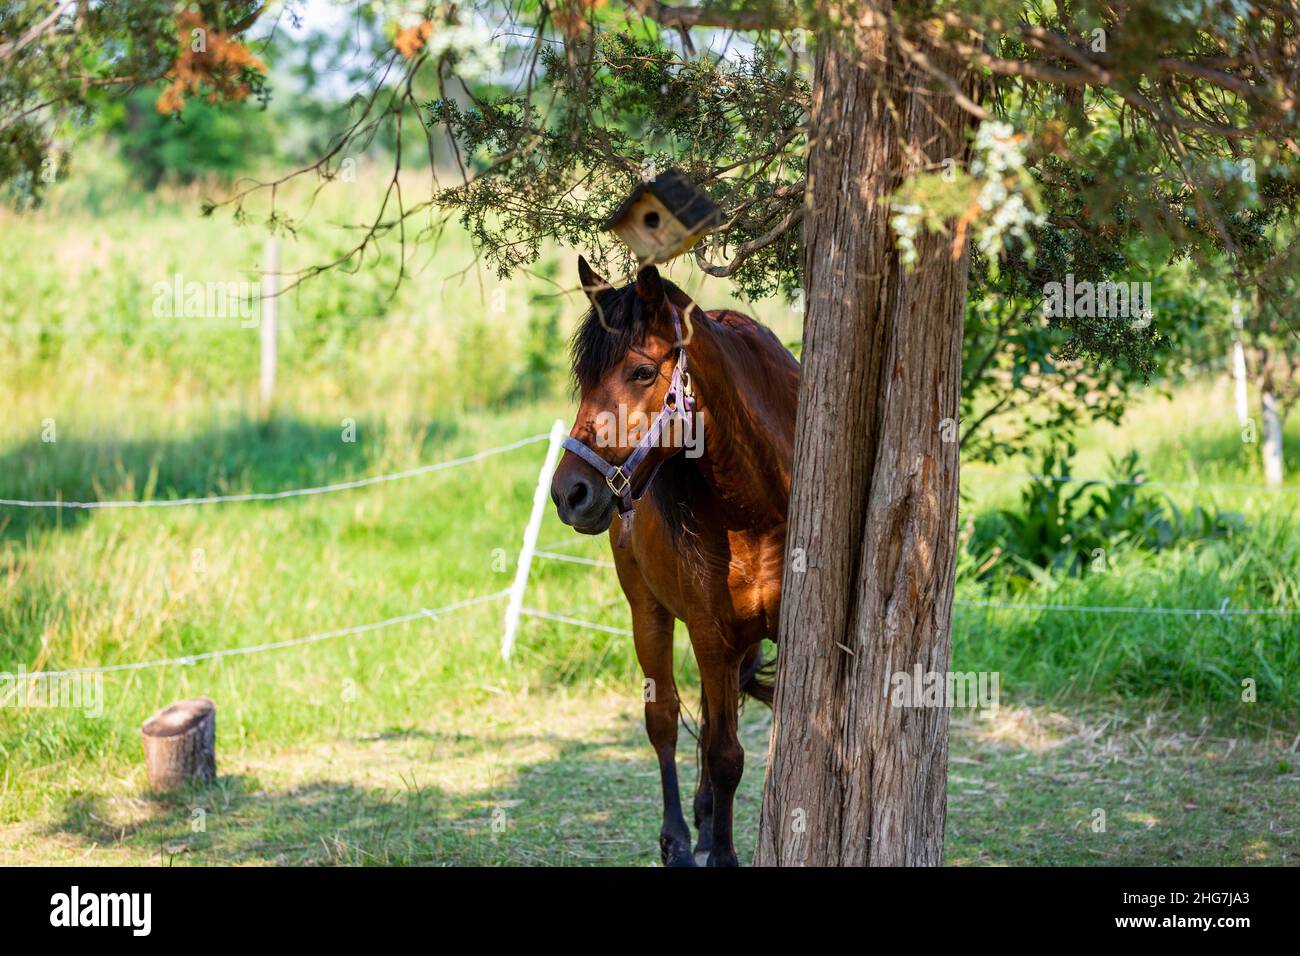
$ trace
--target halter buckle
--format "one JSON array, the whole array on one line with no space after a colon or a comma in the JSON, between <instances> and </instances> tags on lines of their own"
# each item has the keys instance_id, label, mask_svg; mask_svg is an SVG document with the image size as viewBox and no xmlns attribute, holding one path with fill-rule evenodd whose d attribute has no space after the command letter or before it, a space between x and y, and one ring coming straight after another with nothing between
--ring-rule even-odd
<instances>
[{"instance_id":1,"label":"halter buckle","mask_svg":"<svg viewBox=\"0 0 1300 956\"><path fill-rule=\"evenodd\" d=\"M623 471L621 466L616 466L612 472L605 478L607 485L616 497L622 498L629 488L632 480ZM621 483L616 485L615 481L616 479Z\"/></svg>"}]
</instances>

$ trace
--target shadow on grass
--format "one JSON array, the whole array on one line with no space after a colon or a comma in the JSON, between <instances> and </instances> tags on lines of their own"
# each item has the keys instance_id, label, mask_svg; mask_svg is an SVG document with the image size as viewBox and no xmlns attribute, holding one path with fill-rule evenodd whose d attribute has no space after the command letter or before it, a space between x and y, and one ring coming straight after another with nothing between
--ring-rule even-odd
<instances>
[{"instance_id":1,"label":"shadow on grass","mask_svg":"<svg viewBox=\"0 0 1300 956\"><path fill-rule=\"evenodd\" d=\"M401 728L281 754L254 770L222 778L205 790L163 797L84 795L68 800L42 835L70 858L145 864L389 865L656 865L661 802L656 767L636 714L628 713L585 726L529 733L513 728L485 728L478 733ZM954 720L948 787L947 860L954 865L1279 865L1300 861L1300 776L1286 738L1258 740L1215 734L1177 714L1069 713L1037 706L1004 710L992 721L962 717ZM741 722L748 762L737 801L737 849L742 862L752 859L762 786L766 720ZM679 767L687 807L696 771L689 738L679 740ZM433 772L438 785L419 782Z\"/></svg>"},{"instance_id":2,"label":"shadow on grass","mask_svg":"<svg viewBox=\"0 0 1300 956\"><path fill-rule=\"evenodd\" d=\"M71 836L89 846L112 847L128 850L133 863L151 858L162 864L398 865L491 862L478 856L467 829L448 818L449 797L441 791L427 787L401 792L368 789L354 784L327 780L311 781L277 793L263 789L255 778L237 775L220 778L213 787L163 796L149 796L126 802L134 804L129 819L118 822L122 800L87 794L68 801L62 809L62 818L46 832Z\"/></svg>"},{"instance_id":3,"label":"shadow on grass","mask_svg":"<svg viewBox=\"0 0 1300 956\"><path fill-rule=\"evenodd\" d=\"M172 499L256 492L272 492L364 477L372 471L370 448L384 446L383 427L378 423L358 422L346 436L344 427L280 417L267 422L246 419L228 427L213 429L181 439L160 438L119 440L111 437L88 439L60 433L55 442L31 441L0 454L0 498L33 500ZM0 539L23 540L29 533L76 527L97 511L86 509L0 506ZM412 430L411 444L443 442L454 436L458 428L453 421L436 421Z\"/></svg>"},{"instance_id":4,"label":"shadow on grass","mask_svg":"<svg viewBox=\"0 0 1300 956\"><path fill-rule=\"evenodd\" d=\"M637 712L533 734L510 728L486 728L480 733L397 727L327 745L323 762L318 748L297 749L200 790L163 796L84 794L65 801L42 836L76 858L95 850L100 860L144 864L397 865L658 865L661 798L657 765ZM766 722L750 720L742 735L751 758L737 799L738 851L744 860L752 858L763 774L760 752L766 744ZM684 733L678 746L684 804L689 808L696 775L694 741Z\"/></svg>"},{"instance_id":5,"label":"shadow on grass","mask_svg":"<svg viewBox=\"0 0 1300 956\"><path fill-rule=\"evenodd\" d=\"M1048 707L1004 709L994 720L966 719L954 722L948 786L947 862L956 865L1179 866L1295 865L1300 859L1300 830L1295 824L1300 806L1300 780L1289 748L1290 734L1251 738L1211 729L1204 720L1192 721L1173 712L1099 709L1069 713Z\"/></svg>"},{"instance_id":6,"label":"shadow on grass","mask_svg":"<svg viewBox=\"0 0 1300 956\"><path fill-rule=\"evenodd\" d=\"M404 775L405 788L371 788L342 780L314 779L279 790L265 789L254 775L223 776L211 787L168 795L131 798L86 794L68 800L45 835L72 837L86 847L123 849L136 864L152 859L163 864L378 865L538 865L649 864L657 861L658 779L644 773L654 762L612 760L602 753L611 743L565 740L552 759L522 765L496 786L459 792L416 783ZM535 738L519 738L518 745L537 742Z\"/></svg>"}]
</instances>

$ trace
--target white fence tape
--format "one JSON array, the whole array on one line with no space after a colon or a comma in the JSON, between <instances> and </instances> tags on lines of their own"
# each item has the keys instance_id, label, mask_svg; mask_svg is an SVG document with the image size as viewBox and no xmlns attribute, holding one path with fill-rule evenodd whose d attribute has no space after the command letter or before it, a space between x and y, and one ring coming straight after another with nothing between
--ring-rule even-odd
<instances>
[{"instance_id":1,"label":"white fence tape","mask_svg":"<svg viewBox=\"0 0 1300 956\"><path fill-rule=\"evenodd\" d=\"M522 615L618 635L632 635L630 630L523 606L532 559L536 558L608 569L616 567L609 561L560 553L553 549L572 547L577 539L568 539L537 548L550 482L557 463L565 431L563 423L557 420L548 434L535 435L466 456L397 472L316 487L271 492L146 501L80 501L0 499L1 506L93 509L167 507L248 501L263 501L329 493L414 477L468 464L546 440L549 447L539 475L512 586L493 593L374 622L285 640L149 661L23 674L22 679L50 678L142 670L170 666L182 666L234 656L242 656L362 634L491 602L509 596L501 653L509 661ZM1181 616L1207 620L1251 616L1289 617L1300 614L1300 608L1231 609L1227 599L1217 608L1189 608L1077 605L956 599L953 605L970 608L1078 613ZM1063 482L1088 481L1109 484L1162 487L1300 492L1300 488L1104 479L1023 474L1019 477Z\"/></svg>"},{"instance_id":2,"label":"white fence tape","mask_svg":"<svg viewBox=\"0 0 1300 956\"><path fill-rule=\"evenodd\" d=\"M1115 614L1184 616L1209 619L1239 616L1289 616L1300 614L1300 609L1287 608L1235 609L1228 607L1228 600L1224 601L1219 608L1192 608L1076 605L1041 603L1026 603L991 601L977 601L957 599L953 604L964 607L1035 611Z\"/></svg>"},{"instance_id":3,"label":"white fence tape","mask_svg":"<svg viewBox=\"0 0 1300 956\"><path fill-rule=\"evenodd\" d=\"M158 508L238 502L278 500L295 497L324 494L406 479L465 465L546 440L548 434L540 434L462 457L391 473L316 487L267 492L172 499L112 501L81 501L0 499L0 505L19 507L42 508L105 509L112 508Z\"/></svg>"},{"instance_id":4,"label":"white fence tape","mask_svg":"<svg viewBox=\"0 0 1300 956\"><path fill-rule=\"evenodd\" d=\"M534 557L550 560L612 569L616 567L613 562L547 551L538 549L534 551Z\"/></svg>"},{"instance_id":5,"label":"white fence tape","mask_svg":"<svg viewBox=\"0 0 1300 956\"><path fill-rule=\"evenodd\" d=\"M228 657L249 655L303 645L370 632L422 619L433 619L450 612L495 601L507 595L509 590L503 589L494 593L455 602L436 608L426 609L365 624L269 643L224 649L165 659L103 666L7 675L17 679L54 678L85 674L97 674L140 670L171 666L186 666L201 662Z\"/></svg>"},{"instance_id":6,"label":"white fence tape","mask_svg":"<svg viewBox=\"0 0 1300 956\"><path fill-rule=\"evenodd\" d=\"M522 608L520 612L527 616L620 635L632 636L633 632L629 629L600 624L568 616L531 608Z\"/></svg>"},{"instance_id":7,"label":"white fence tape","mask_svg":"<svg viewBox=\"0 0 1300 956\"><path fill-rule=\"evenodd\" d=\"M1276 486L1228 483L1177 482L1140 479L1117 479L1097 477L1044 475L1018 472L1009 474L1012 477L1058 483L1092 483L1101 485L1206 490L1258 491L1268 493L1300 493L1300 486Z\"/></svg>"}]
</instances>

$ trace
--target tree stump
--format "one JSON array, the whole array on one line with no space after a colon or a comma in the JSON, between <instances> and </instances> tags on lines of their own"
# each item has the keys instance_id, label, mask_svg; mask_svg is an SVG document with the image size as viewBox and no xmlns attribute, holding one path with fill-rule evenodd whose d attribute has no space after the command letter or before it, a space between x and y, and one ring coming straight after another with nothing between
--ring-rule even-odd
<instances>
[{"instance_id":1,"label":"tree stump","mask_svg":"<svg viewBox=\"0 0 1300 956\"><path fill-rule=\"evenodd\" d=\"M175 703L161 710L143 724L142 735L148 781L154 792L167 792L195 783L212 783L216 776L215 745L215 703L207 698L195 698Z\"/></svg>"}]
</instances>

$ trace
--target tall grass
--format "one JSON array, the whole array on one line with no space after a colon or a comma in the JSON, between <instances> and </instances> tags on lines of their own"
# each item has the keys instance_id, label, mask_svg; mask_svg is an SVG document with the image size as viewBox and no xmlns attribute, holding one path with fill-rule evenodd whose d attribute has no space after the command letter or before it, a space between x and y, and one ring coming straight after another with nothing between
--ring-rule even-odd
<instances>
[{"instance_id":1,"label":"tall grass","mask_svg":"<svg viewBox=\"0 0 1300 956\"><path fill-rule=\"evenodd\" d=\"M972 668L1002 670L1005 680L1038 694L1112 695L1217 710L1247 721L1284 720L1300 711L1300 615L1186 616L958 608L954 629L954 657ZM1086 566L1081 575L1046 575L1014 591L976 586L967 564L957 594L966 600L1146 608L1222 609L1300 609L1300 493L1249 488L1163 488L1153 489L1186 515L1196 504L1215 512L1240 513L1244 529L1222 538L1188 538L1158 553L1121 545L1110 549L1098 571ZM1242 441L1227 377L1208 377L1165 396L1152 390L1118 426L1099 425L1083 435L1073 473L1090 477L1106 475L1109 459L1137 449L1147 480L1200 485L1263 486L1258 445ZM1034 467L1026 458L997 471L974 465L963 470L963 522L968 526L992 508L1015 508L1024 479L1007 473ZM1300 422L1290 421L1285 441L1292 450L1300 446ZM1243 702L1252 684L1258 697L1254 705ZM1292 474L1289 487L1300 486Z\"/></svg>"},{"instance_id":2,"label":"tall grass","mask_svg":"<svg viewBox=\"0 0 1300 956\"><path fill-rule=\"evenodd\" d=\"M221 218L198 218L193 196L181 200L103 200L98 214L57 209L1 223L0 284L0 498L139 498L261 491L325 483L445 459L535 433L573 412L564 373L565 336L585 303L569 276L571 252L551 251L553 280L527 275L507 283L475 274L466 237L450 229L420 270L393 292L394 249L387 248L371 270L320 277L285 296L279 385L274 413L264 421L256 407L257 331L152 319L153 284L173 276L225 282L257 274L265 235ZM136 661L263 643L381 619L500 589L509 582L542 451L534 445L484 462L411 480L309 499L177 509L92 512L0 508L0 669L51 669ZM498 659L501 605L488 605L357 637L204 664L108 675L102 717L71 709L0 708L0 819L11 820L135 770L140 722L158 705L200 692L218 699L223 749L244 756L337 735L416 726L505 696L613 691L639 709L641 682L628 638L528 618L512 664ZM1300 711L1297 620L1196 620L959 609L954 626L954 668L999 670L1011 696L1084 695L1167 701L1273 722ZM1300 565L1291 496L1235 497L1248 529L1230 542L1196 543L1161 553L1121 552L1107 574L1046 580L1015 594L987 593L964 578L958 592L963 598L1142 606L1300 606ZM1225 445L1237 431L1212 385L1140 407L1123 429L1086 435L1078 470L1101 471L1108 452L1138 446L1153 478L1257 481L1251 450ZM626 610L611 571L539 560L530 582L528 604L624 627ZM964 475L963 518L1015 500L1013 480L974 467ZM310 265L337 251L343 240L321 224L283 243L286 268ZM542 542L566 541L573 553L602 556L604 540L577 540L549 514ZM749 307L790 341L800 317L776 302ZM558 301L559 325L549 349L528 332L530 316ZM337 192L317 212L320 223L349 219L365 197ZM710 307L732 303L720 284L699 284L679 266L675 276ZM1254 678L1260 702L1243 710L1240 683ZM679 642L679 670L688 685L694 672L684 640ZM1169 428L1170 409L1191 410L1188 428Z\"/></svg>"}]
</instances>

